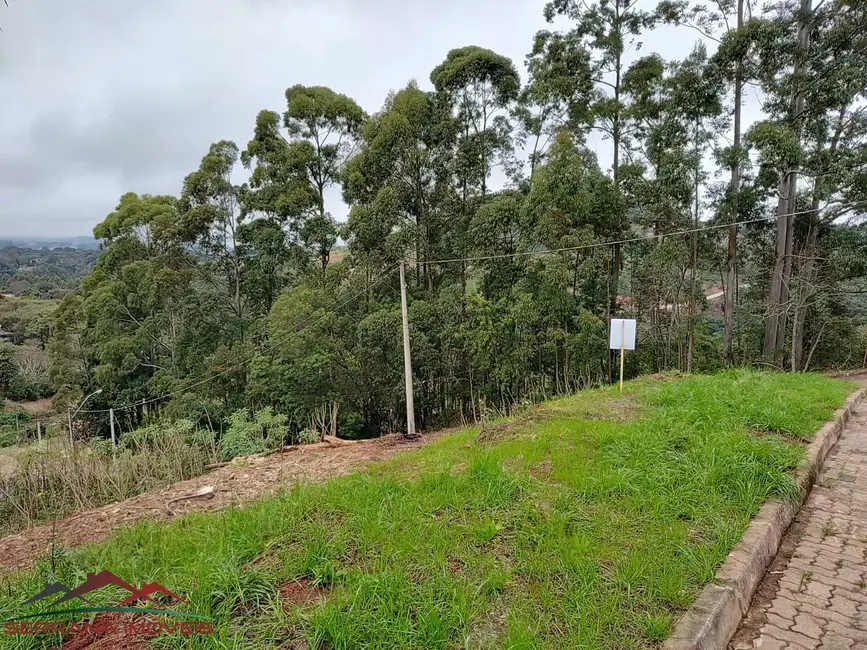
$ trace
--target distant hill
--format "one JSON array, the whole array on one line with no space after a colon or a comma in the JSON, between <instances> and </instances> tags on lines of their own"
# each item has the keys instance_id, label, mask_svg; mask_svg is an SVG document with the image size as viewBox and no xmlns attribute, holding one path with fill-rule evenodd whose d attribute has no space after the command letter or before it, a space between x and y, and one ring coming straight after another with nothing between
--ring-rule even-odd
<instances>
[{"instance_id":1,"label":"distant hill","mask_svg":"<svg viewBox=\"0 0 867 650\"><path fill-rule=\"evenodd\" d=\"M44 248L51 250L63 248L68 248L80 250L98 250L99 246L98 242L92 237L88 236L75 236L77 237L57 238L33 237L29 238L0 237L0 249L13 247L23 249L41 250Z\"/></svg>"},{"instance_id":2,"label":"distant hill","mask_svg":"<svg viewBox=\"0 0 867 650\"><path fill-rule=\"evenodd\" d=\"M70 240L65 240L65 246L52 248L45 242L41 248L25 248L22 241L18 241L12 246L3 246L0 241L0 293L41 298L60 298L64 295L79 288L82 280L92 269L98 260L100 253L96 248L73 247Z\"/></svg>"}]
</instances>

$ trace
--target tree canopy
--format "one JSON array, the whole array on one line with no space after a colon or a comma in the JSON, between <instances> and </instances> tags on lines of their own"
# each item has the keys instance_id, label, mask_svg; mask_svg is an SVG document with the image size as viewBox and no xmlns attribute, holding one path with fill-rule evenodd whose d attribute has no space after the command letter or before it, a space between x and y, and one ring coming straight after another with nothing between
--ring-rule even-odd
<instances>
[{"instance_id":1,"label":"tree canopy","mask_svg":"<svg viewBox=\"0 0 867 650\"><path fill-rule=\"evenodd\" d=\"M62 301L48 340L57 401L68 403L98 387L91 425L105 430L104 408L120 406L130 427L156 411L216 428L238 409L274 409L294 434L334 412L341 436L371 436L405 426L398 262L406 262L415 403L421 429L468 420L610 380L607 320L617 315L639 319L639 349L627 359L628 374L667 370L706 371L733 364L769 364L792 371L860 365L866 349L864 300L867 187L867 59L863 56L867 5L843 1L787 0L756 14L740 0L709 6L677 0L639 8L634 2L553 0L544 10L551 24L530 42L523 76L510 58L476 45L452 49L429 74L430 85L406 82L368 114L355 100L328 87L292 85L284 103L251 116L251 137L245 146L217 140L180 184L177 197L126 193L94 231L103 251L79 293ZM665 23L696 44L681 61L640 50L644 35ZM747 83L762 90L762 119L742 125L740 106ZM333 189L339 190L349 210L344 224L334 220Z\"/></svg>"}]
</instances>

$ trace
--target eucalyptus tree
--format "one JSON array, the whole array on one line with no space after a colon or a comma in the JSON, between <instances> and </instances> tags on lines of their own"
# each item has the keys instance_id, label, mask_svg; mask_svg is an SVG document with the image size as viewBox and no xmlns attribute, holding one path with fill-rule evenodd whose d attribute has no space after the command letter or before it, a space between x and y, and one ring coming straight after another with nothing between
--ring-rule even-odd
<instances>
[{"instance_id":1,"label":"eucalyptus tree","mask_svg":"<svg viewBox=\"0 0 867 650\"><path fill-rule=\"evenodd\" d=\"M211 145L208 152L203 158L198 169L185 177L180 202L185 230L206 255L222 277L218 279L209 273L207 277L217 285L222 285L231 310L239 321L244 318L244 303L242 291L243 271L242 249L240 245L239 230L243 217L239 198L240 187L233 183L233 172L240 159L238 147L234 142L224 140Z\"/></svg>"},{"instance_id":2,"label":"eucalyptus tree","mask_svg":"<svg viewBox=\"0 0 867 650\"><path fill-rule=\"evenodd\" d=\"M437 92L453 113L456 130L456 169L464 203L474 196L484 198L488 191L487 182L493 168L498 165L507 167L512 149L510 112L520 93L520 77L511 59L475 45L451 50L444 61L432 70L430 79Z\"/></svg>"},{"instance_id":3,"label":"eucalyptus tree","mask_svg":"<svg viewBox=\"0 0 867 650\"><path fill-rule=\"evenodd\" d=\"M205 337L198 339L196 351L190 352L188 337L198 317L190 312L190 301L195 292L194 281L198 276L195 260L186 248L196 234L189 230L178 200L170 196L152 196L127 193L121 199L116 209L94 228L94 235L101 241L103 252L95 268L83 284L83 302L81 309L71 300L64 311L73 318L80 312L84 325L76 335L74 324L56 331L49 346L55 353L67 353L71 346L83 347L81 365L92 370L92 379L104 390L105 398L121 402L139 400L150 395L153 382L173 381L189 373L201 370L201 353L205 343ZM91 382L91 373L86 373L82 379ZM58 370L65 377L68 369Z\"/></svg>"},{"instance_id":4,"label":"eucalyptus tree","mask_svg":"<svg viewBox=\"0 0 867 650\"><path fill-rule=\"evenodd\" d=\"M346 229L351 248L363 255L369 263L374 248L380 249L382 262L394 263L397 239L392 236L388 254L382 248L388 235L399 235L404 251L411 248L418 261L419 282L432 291L438 282L437 272L428 261L443 253L443 238L449 229L452 217L450 207L454 205L450 174L453 168L448 159L450 153L448 136L443 134L443 123L451 117L433 94L421 91L414 81L396 93L391 94L380 111L367 120L361 131L361 144L358 154L347 164L343 197L353 207ZM370 238L374 231L379 231L383 239L376 245ZM384 222L373 225L378 217Z\"/></svg>"},{"instance_id":5,"label":"eucalyptus tree","mask_svg":"<svg viewBox=\"0 0 867 650\"><path fill-rule=\"evenodd\" d=\"M289 136L290 145L287 155L292 178L300 182L293 200L298 201L293 208L302 218L300 234L302 240L318 257L323 273L329 262L331 250L337 239L337 227L325 204L325 192L328 188L341 183L345 173L345 166L357 149L361 127L367 115L354 100L327 87L294 85L285 91L287 109L283 115L283 122Z\"/></svg>"},{"instance_id":6,"label":"eucalyptus tree","mask_svg":"<svg viewBox=\"0 0 867 650\"><path fill-rule=\"evenodd\" d=\"M632 47L639 48L641 44L637 39L644 31L652 27L658 19L654 13L640 8L635 0L604 0L589 3L584 0L553 0L545 6L545 17L550 23L558 16L564 16L576 22L572 32L591 53L591 68L596 89L595 100L591 107L594 126L612 141L612 174L615 186L619 192L621 184L621 154L626 134L624 128L623 76L626 69L626 54ZM622 261L621 235L627 228L626 209L623 203L616 224L614 242L611 249L607 319L616 313Z\"/></svg>"},{"instance_id":7,"label":"eucalyptus tree","mask_svg":"<svg viewBox=\"0 0 867 650\"><path fill-rule=\"evenodd\" d=\"M695 342L697 293L701 288L696 286L698 271L699 228L702 214L701 189L708 177L704 169L704 153L708 148L715 149L715 143L724 126L724 122L719 119L723 113L722 99L723 89L723 80L717 68L709 62L706 49L703 43L698 43L688 57L676 64L670 79L671 91L671 105L677 119L683 126L687 138L693 174L693 204L690 240L690 279L688 329L688 340L686 356L686 371L692 372Z\"/></svg>"},{"instance_id":8,"label":"eucalyptus tree","mask_svg":"<svg viewBox=\"0 0 867 650\"><path fill-rule=\"evenodd\" d=\"M526 56L526 65L529 76L528 82L521 93L516 111L520 127L518 135L520 143L529 145L530 181L560 129L568 128L576 138L581 136L591 121L590 107L593 97L593 85L589 53L575 32L561 33L544 30L535 34L532 52Z\"/></svg>"},{"instance_id":9,"label":"eucalyptus tree","mask_svg":"<svg viewBox=\"0 0 867 650\"><path fill-rule=\"evenodd\" d=\"M774 263L770 272L763 354L777 365L787 364L795 370L802 366L809 304L820 288L813 277L822 261L816 251L823 231L834 221L858 209L844 203L844 197L851 196L853 172L863 168L864 137L865 66L863 54L867 49L864 32L867 22L867 10L860 3L840 2L813 6L810 0L783 3L756 25L754 40L762 64L760 80L765 96L764 108L767 118L754 126L747 135L759 152L763 183L777 194L777 213ZM787 360L784 350L789 340L792 346Z\"/></svg>"}]
</instances>

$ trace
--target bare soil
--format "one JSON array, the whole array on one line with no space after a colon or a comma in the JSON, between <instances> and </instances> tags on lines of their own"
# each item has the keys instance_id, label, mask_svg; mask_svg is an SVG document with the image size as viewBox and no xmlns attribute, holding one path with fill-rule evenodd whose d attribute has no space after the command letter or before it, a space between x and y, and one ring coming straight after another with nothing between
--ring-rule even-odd
<instances>
[{"instance_id":1,"label":"bare soil","mask_svg":"<svg viewBox=\"0 0 867 650\"><path fill-rule=\"evenodd\" d=\"M44 399L22 402L10 402L10 406L21 408L32 416L41 416L49 414L52 409L52 402L51 398L42 398Z\"/></svg>"},{"instance_id":2,"label":"bare soil","mask_svg":"<svg viewBox=\"0 0 867 650\"><path fill-rule=\"evenodd\" d=\"M50 548L53 526L57 545L68 548L104 541L117 529L144 520L165 522L187 512L216 510L242 505L300 483L314 483L345 474L375 462L387 459L403 451L422 446L443 431L407 442L400 435L388 435L378 439L350 442L338 446L322 443L298 447L269 456L240 459L196 478L178 483L162 490L142 494L127 500L75 515L0 539L0 570L12 571L28 567L33 559L46 554ZM173 501L170 511L167 503L193 494L205 486L214 486L214 498Z\"/></svg>"},{"instance_id":3,"label":"bare soil","mask_svg":"<svg viewBox=\"0 0 867 650\"><path fill-rule=\"evenodd\" d=\"M301 607L313 604L322 600L327 596L327 590L318 585L314 585L307 577L300 580L289 582L280 587L279 592L286 606L292 606Z\"/></svg>"}]
</instances>

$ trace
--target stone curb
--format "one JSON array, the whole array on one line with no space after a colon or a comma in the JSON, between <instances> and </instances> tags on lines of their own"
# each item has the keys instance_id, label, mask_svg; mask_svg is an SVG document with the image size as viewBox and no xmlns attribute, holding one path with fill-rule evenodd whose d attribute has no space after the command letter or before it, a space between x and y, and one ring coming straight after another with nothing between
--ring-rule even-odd
<instances>
[{"instance_id":1,"label":"stone curb","mask_svg":"<svg viewBox=\"0 0 867 650\"><path fill-rule=\"evenodd\" d=\"M724 650L735 633L768 567L775 557L785 533L809 493L830 450L836 443L845 425L858 405L867 395L867 386L850 395L844 404L818 432L807 450L804 462L797 472L797 480L802 496L799 503L784 502L776 500L764 504L751 522L742 538L731 552L717 573L716 581L703 588L693 605L678 622L673 634L663 645L663 650Z\"/></svg>"}]
</instances>

